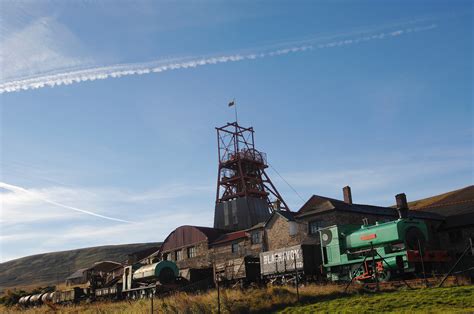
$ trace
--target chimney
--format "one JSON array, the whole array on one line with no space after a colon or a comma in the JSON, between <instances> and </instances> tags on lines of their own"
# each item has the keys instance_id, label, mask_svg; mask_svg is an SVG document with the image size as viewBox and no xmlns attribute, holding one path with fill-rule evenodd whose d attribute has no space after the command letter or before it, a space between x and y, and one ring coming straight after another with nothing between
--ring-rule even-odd
<instances>
[{"instance_id":1,"label":"chimney","mask_svg":"<svg viewBox=\"0 0 474 314\"><path fill-rule=\"evenodd\" d=\"M344 202L348 204L352 205L352 197L351 190L350 186L345 186L343 189Z\"/></svg>"},{"instance_id":2,"label":"chimney","mask_svg":"<svg viewBox=\"0 0 474 314\"><path fill-rule=\"evenodd\" d=\"M400 193L395 196L396 200L397 210L399 214L399 218L407 218L408 216L408 206L406 196L404 193Z\"/></svg>"}]
</instances>

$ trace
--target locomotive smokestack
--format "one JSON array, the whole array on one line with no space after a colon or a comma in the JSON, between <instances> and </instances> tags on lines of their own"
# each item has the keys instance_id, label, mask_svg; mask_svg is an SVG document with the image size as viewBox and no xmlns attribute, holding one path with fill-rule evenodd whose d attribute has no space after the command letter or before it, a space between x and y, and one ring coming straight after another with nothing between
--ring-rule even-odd
<instances>
[{"instance_id":1,"label":"locomotive smokestack","mask_svg":"<svg viewBox=\"0 0 474 314\"><path fill-rule=\"evenodd\" d=\"M407 218L408 216L408 206L406 197L405 193L400 193L395 196L396 200L398 215L399 213L399 218Z\"/></svg>"},{"instance_id":2,"label":"locomotive smokestack","mask_svg":"<svg viewBox=\"0 0 474 314\"><path fill-rule=\"evenodd\" d=\"M351 205L352 203L352 197L351 190L350 186L345 186L343 189L344 202Z\"/></svg>"}]
</instances>

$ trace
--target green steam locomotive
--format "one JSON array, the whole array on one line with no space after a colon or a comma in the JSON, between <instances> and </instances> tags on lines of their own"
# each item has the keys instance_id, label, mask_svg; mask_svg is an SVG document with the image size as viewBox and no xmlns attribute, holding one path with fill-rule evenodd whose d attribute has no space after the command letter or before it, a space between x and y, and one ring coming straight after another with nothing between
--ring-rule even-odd
<instances>
[{"instance_id":1,"label":"green steam locomotive","mask_svg":"<svg viewBox=\"0 0 474 314\"><path fill-rule=\"evenodd\" d=\"M401 218L393 221L372 225L355 226L351 225L335 225L320 230L321 247L322 251L323 265L327 278L332 281L345 281L354 280L359 282L384 281L403 275L416 273L422 264L428 268L430 264L446 262L449 258L446 251L425 250L428 239L428 228L424 221L407 218Z\"/></svg>"}]
</instances>

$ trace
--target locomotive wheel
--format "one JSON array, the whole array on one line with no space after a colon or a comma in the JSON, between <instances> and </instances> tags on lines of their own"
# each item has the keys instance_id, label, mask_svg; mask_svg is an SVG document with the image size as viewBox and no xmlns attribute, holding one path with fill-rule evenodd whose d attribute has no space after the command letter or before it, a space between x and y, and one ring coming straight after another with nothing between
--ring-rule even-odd
<instances>
[{"instance_id":1,"label":"locomotive wheel","mask_svg":"<svg viewBox=\"0 0 474 314\"><path fill-rule=\"evenodd\" d=\"M381 282L386 282L390 280L391 276L391 272L388 270L384 269L384 270L378 273L378 280Z\"/></svg>"},{"instance_id":2,"label":"locomotive wheel","mask_svg":"<svg viewBox=\"0 0 474 314\"><path fill-rule=\"evenodd\" d=\"M352 268L349 273L349 279L354 281L355 283L360 284L364 283L364 281L358 280L354 278L356 278L364 273L364 269L363 268L357 269L358 266Z\"/></svg>"}]
</instances>

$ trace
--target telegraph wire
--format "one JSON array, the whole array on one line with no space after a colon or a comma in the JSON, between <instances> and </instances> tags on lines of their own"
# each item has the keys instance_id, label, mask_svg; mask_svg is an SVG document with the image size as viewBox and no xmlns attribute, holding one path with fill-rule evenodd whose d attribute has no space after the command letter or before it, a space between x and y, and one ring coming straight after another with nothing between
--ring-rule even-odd
<instances>
[{"instance_id":1,"label":"telegraph wire","mask_svg":"<svg viewBox=\"0 0 474 314\"><path fill-rule=\"evenodd\" d=\"M300 199L304 202L306 201L303 198L291 184L275 169L271 164L267 162L267 163L278 176L287 184Z\"/></svg>"}]
</instances>

